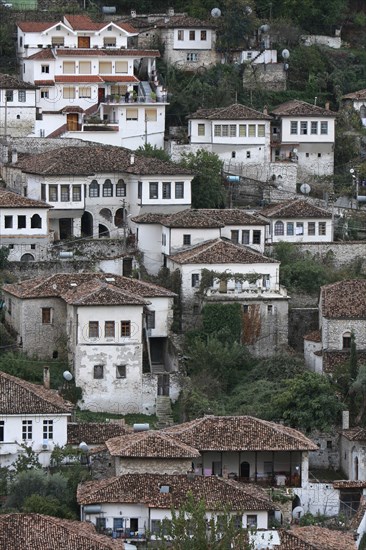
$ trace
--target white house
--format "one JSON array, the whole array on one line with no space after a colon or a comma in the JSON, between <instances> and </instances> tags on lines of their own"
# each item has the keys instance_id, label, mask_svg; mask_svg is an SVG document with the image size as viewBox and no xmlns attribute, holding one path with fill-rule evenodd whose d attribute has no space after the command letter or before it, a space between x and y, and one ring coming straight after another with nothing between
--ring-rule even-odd
<instances>
[{"instance_id":1,"label":"white house","mask_svg":"<svg viewBox=\"0 0 366 550\"><path fill-rule=\"evenodd\" d=\"M17 333L24 352L45 359L52 357L67 356L72 367L76 385L81 387L83 394L80 406L85 409L92 409L123 413L132 412L154 412L157 396L162 390L160 386L164 382L166 394L176 400L178 390L174 381L174 372L177 368L177 362L169 342L174 294L164 288L134 279L99 273L79 273L54 275L3 286L5 305L5 321ZM157 374L153 374L153 365L158 365ZM145 358L143 366L143 351Z\"/></svg>"},{"instance_id":2,"label":"white house","mask_svg":"<svg viewBox=\"0 0 366 550\"><path fill-rule=\"evenodd\" d=\"M157 50L146 50L130 48L130 40L138 34L130 24L119 22L95 22L85 15L65 15L62 21L50 22L23 21L18 23L18 54L21 66L21 77L40 87L37 102L40 111L35 130L35 136L48 137L63 136L127 147L135 149L147 142L159 147L163 146L165 118L165 103L155 80L155 63L160 54Z\"/></svg>"},{"instance_id":3,"label":"white house","mask_svg":"<svg viewBox=\"0 0 366 550\"><path fill-rule=\"evenodd\" d=\"M351 105L355 110L359 112L363 127L366 126L366 89L362 89L364 90L360 90L344 95L342 98L343 103L347 105Z\"/></svg>"},{"instance_id":4,"label":"white house","mask_svg":"<svg viewBox=\"0 0 366 550\"><path fill-rule=\"evenodd\" d=\"M30 83L19 79L12 75L4 74L0 74L0 133L5 136L10 135L13 137L24 137L33 131L35 126L37 110L36 105L36 86Z\"/></svg>"},{"instance_id":5,"label":"white house","mask_svg":"<svg viewBox=\"0 0 366 550\"><path fill-rule=\"evenodd\" d=\"M9 250L8 260L13 261L31 261L40 259L46 255L47 247L53 239L53 235L50 235L49 229L48 214L51 206L43 202L28 198L3 188L0 188L0 246L7 246Z\"/></svg>"},{"instance_id":6,"label":"white house","mask_svg":"<svg viewBox=\"0 0 366 550\"><path fill-rule=\"evenodd\" d=\"M298 179L313 176L333 176L334 164L335 125L336 113L329 110L329 102L324 108L298 100L291 100L272 110L271 114L274 118L272 125L271 146L272 150L271 155L272 161L290 161L298 164Z\"/></svg>"},{"instance_id":7,"label":"white house","mask_svg":"<svg viewBox=\"0 0 366 550\"><path fill-rule=\"evenodd\" d=\"M332 242L334 230L333 224L332 213L322 208L316 206L306 199L291 199L291 200L268 206L261 210L260 214L270 221L267 227L266 240L267 243L277 243L283 241L296 243L303 242Z\"/></svg>"},{"instance_id":8,"label":"white house","mask_svg":"<svg viewBox=\"0 0 366 550\"><path fill-rule=\"evenodd\" d=\"M176 164L132 153L126 148L90 144L84 147L67 147L32 155L4 167L3 177L9 187L22 194L26 191L28 197L38 200L43 200L54 207L50 216L50 229L54 231L55 240L82 236L97 237L126 237L129 231L130 216L135 216L147 211L171 213L189 207L191 203L191 182L193 174Z\"/></svg>"},{"instance_id":9,"label":"white house","mask_svg":"<svg viewBox=\"0 0 366 550\"><path fill-rule=\"evenodd\" d=\"M274 512L275 506L265 492L259 488L254 492L251 487L234 481L213 476L206 477L183 474L170 475L166 474L135 473L104 480L87 482L80 484L77 491L77 499L81 507L81 521L91 521L99 530L112 528L118 538L146 540L148 530L151 539L157 538L164 519L169 520L172 516L172 508L178 511L186 502L188 493L192 493L193 497L196 502L202 499L205 501L207 519L216 518L227 507L230 513L237 517L238 528L255 528L264 529L268 528L269 514Z\"/></svg>"},{"instance_id":10,"label":"white house","mask_svg":"<svg viewBox=\"0 0 366 550\"><path fill-rule=\"evenodd\" d=\"M24 444L31 447L36 454L43 467L49 466L51 453L55 445L62 446L66 445L67 439L67 424L74 406L62 398L57 392L10 375L0 371L0 391L1 395L0 416L0 467L11 466L23 451L21 445Z\"/></svg>"},{"instance_id":11,"label":"white house","mask_svg":"<svg viewBox=\"0 0 366 550\"><path fill-rule=\"evenodd\" d=\"M175 252L181 251L200 243L217 238L224 237L237 244L244 244L260 252L264 252L264 245L266 226L267 222L261 218L243 210L237 209L188 209L167 216L163 214L143 214L133 218L132 222L136 225L136 240L138 248L143 254L144 265L150 273L157 274L159 270L166 262L166 257Z\"/></svg>"}]
</instances>

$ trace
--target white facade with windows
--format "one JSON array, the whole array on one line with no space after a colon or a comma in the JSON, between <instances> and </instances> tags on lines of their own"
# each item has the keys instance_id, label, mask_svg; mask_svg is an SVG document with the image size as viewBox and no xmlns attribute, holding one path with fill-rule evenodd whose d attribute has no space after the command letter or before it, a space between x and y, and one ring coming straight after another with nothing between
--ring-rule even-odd
<instances>
[{"instance_id":1,"label":"white facade with windows","mask_svg":"<svg viewBox=\"0 0 366 550\"><path fill-rule=\"evenodd\" d=\"M34 130L37 112L36 105L36 87L28 82L19 79L11 75L4 74L0 74L0 133L4 136L9 135L13 137L22 137L26 136Z\"/></svg>"}]
</instances>

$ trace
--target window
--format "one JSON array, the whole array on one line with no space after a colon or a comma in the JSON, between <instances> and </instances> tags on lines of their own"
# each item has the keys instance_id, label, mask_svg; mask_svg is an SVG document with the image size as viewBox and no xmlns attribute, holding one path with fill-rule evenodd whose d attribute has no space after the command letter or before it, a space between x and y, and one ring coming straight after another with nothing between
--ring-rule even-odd
<instances>
[{"instance_id":1,"label":"window","mask_svg":"<svg viewBox=\"0 0 366 550\"><path fill-rule=\"evenodd\" d=\"M62 36L54 36L51 38L51 42L52 46L57 47L64 46L64 37Z\"/></svg>"},{"instance_id":2,"label":"window","mask_svg":"<svg viewBox=\"0 0 366 550\"><path fill-rule=\"evenodd\" d=\"M328 133L328 123L327 121L323 121L320 123L321 129L321 135L327 135Z\"/></svg>"},{"instance_id":3,"label":"window","mask_svg":"<svg viewBox=\"0 0 366 550\"><path fill-rule=\"evenodd\" d=\"M247 515L247 528L252 529L257 527L257 515Z\"/></svg>"},{"instance_id":4,"label":"window","mask_svg":"<svg viewBox=\"0 0 366 550\"><path fill-rule=\"evenodd\" d=\"M116 368L116 378L121 379L125 379L127 376L127 372L126 365L117 365Z\"/></svg>"},{"instance_id":5,"label":"window","mask_svg":"<svg viewBox=\"0 0 366 550\"><path fill-rule=\"evenodd\" d=\"M91 98L91 87L85 86L81 86L83 87L79 87L79 98Z\"/></svg>"},{"instance_id":6,"label":"window","mask_svg":"<svg viewBox=\"0 0 366 550\"><path fill-rule=\"evenodd\" d=\"M50 185L49 188L49 199L47 199L51 202L57 202L58 200L58 187L55 185Z\"/></svg>"},{"instance_id":7,"label":"window","mask_svg":"<svg viewBox=\"0 0 366 550\"><path fill-rule=\"evenodd\" d=\"M122 322L121 320L121 337L130 337L131 335L131 321L127 321L123 320Z\"/></svg>"},{"instance_id":8,"label":"window","mask_svg":"<svg viewBox=\"0 0 366 550\"><path fill-rule=\"evenodd\" d=\"M184 30L178 30L177 35L178 42L179 41L183 41L184 39Z\"/></svg>"},{"instance_id":9,"label":"window","mask_svg":"<svg viewBox=\"0 0 366 550\"><path fill-rule=\"evenodd\" d=\"M31 228L42 228L42 221L41 217L37 214L34 214L31 218Z\"/></svg>"},{"instance_id":10,"label":"window","mask_svg":"<svg viewBox=\"0 0 366 550\"><path fill-rule=\"evenodd\" d=\"M276 221L276 222L274 226L274 233L276 236L280 236L284 235L284 223L281 221Z\"/></svg>"},{"instance_id":11,"label":"window","mask_svg":"<svg viewBox=\"0 0 366 550\"><path fill-rule=\"evenodd\" d=\"M13 227L13 216L6 215L4 218L4 226L7 230L8 229Z\"/></svg>"},{"instance_id":12,"label":"window","mask_svg":"<svg viewBox=\"0 0 366 550\"><path fill-rule=\"evenodd\" d=\"M327 440L326 443L326 447L329 451L330 450L333 448L332 441L333 440Z\"/></svg>"},{"instance_id":13,"label":"window","mask_svg":"<svg viewBox=\"0 0 366 550\"><path fill-rule=\"evenodd\" d=\"M247 133L247 126L244 124L239 124L239 137L246 137Z\"/></svg>"},{"instance_id":14,"label":"window","mask_svg":"<svg viewBox=\"0 0 366 550\"><path fill-rule=\"evenodd\" d=\"M261 244L261 230L253 230L253 244Z\"/></svg>"},{"instance_id":15,"label":"window","mask_svg":"<svg viewBox=\"0 0 366 550\"><path fill-rule=\"evenodd\" d=\"M158 121L157 120L157 109L153 108L146 108L145 111L145 121L150 122Z\"/></svg>"},{"instance_id":16,"label":"window","mask_svg":"<svg viewBox=\"0 0 366 550\"><path fill-rule=\"evenodd\" d=\"M162 198L165 199L170 199L171 197L171 182L163 182L162 187Z\"/></svg>"},{"instance_id":17,"label":"window","mask_svg":"<svg viewBox=\"0 0 366 550\"><path fill-rule=\"evenodd\" d=\"M194 41L196 38L196 34L194 30L190 30L189 33L189 39L190 41Z\"/></svg>"},{"instance_id":18,"label":"window","mask_svg":"<svg viewBox=\"0 0 366 550\"><path fill-rule=\"evenodd\" d=\"M146 320L146 325L147 329L155 329L155 311L150 311L147 313Z\"/></svg>"},{"instance_id":19,"label":"window","mask_svg":"<svg viewBox=\"0 0 366 550\"><path fill-rule=\"evenodd\" d=\"M251 158L251 152L250 151L246 151L246 158L249 159Z\"/></svg>"},{"instance_id":20,"label":"window","mask_svg":"<svg viewBox=\"0 0 366 550\"><path fill-rule=\"evenodd\" d=\"M63 98L66 99L75 99L76 95L75 87L64 87L63 90Z\"/></svg>"},{"instance_id":21,"label":"window","mask_svg":"<svg viewBox=\"0 0 366 550\"><path fill-rule=\"evenodd\" d=\"M31 246L30 244L31 250L35 250L36 249L36 245L35 244L31 244Z\"/></svg>"},{"instance_id":22,"label":"window","mask_svg":"<svg viewBox=\"0 0 366 550\"><path fill-rule=\"evenodd\" d=\"M183 245L189 245L187 246L191 245L191 235L189 234L184 234L183 237Z\"/></svg>"},{"instance_id":23,"label":"window","mask_svg":"<svg viewBox=\"0 0 366 550\"><path fill-rule=\"evenodd\" d=\"M287 222L287 236L293 236L294 234L294 223L292 222Z\"/></svg>"},{"instance_id":24,"label":"window","mask_svg":"<svg viewBox=\"0 0 366 550\"><path fill-rule=\"evenodd\" d=\"M265 137L265 125L263 124L259 124L258 127L258 137Z\"/></svg>"},{"instance_id":25,"label":"window","mask_svg":"<svg viewBox=\"0 0 366 550\"><path fill-rule=\"evenodd\" d=\"M9 102L13 102L13 97L14 95L13 90L6 90L5 97L6 95L6 101Z\"/></svg>"},{"instance_id":26,"label":"window","mask_svg":"<svg viewBox=\"0 0 366 550\"><path fill-rule=\"evenodd\" d=\"M138 109L136 108L127 108L126 111L126 120L138 120Z\"/></svg>"},{"instance_id":27,"label":"window","mask_svg":"<svg viewBox=\"0 0 366 550\"><path fill-rule=\"evenodd\" d=\"M26 228L26 216L22 215L18 215L18 229Z\"/></svg>"},{"instance_id":28,"label":"window","mask_svg":"<svg viewBox=\"0 0 366 550\"><path fill-rule=\"evenodd\" d=\"M0 442L3 442L4 440L4 433L5 421L1 420L3 421L0 421Z\"/></svg>"},{"instance_id":29,"label":"window","mask_svg":"<svg viewBox=\"0 0 366 550\"><path fill-rule=\"evenodd\" d=\"M89 321L89 330L88 335L89 333L89 338L98 338L99 336L99 322L97 321Z\"/></svg>"},{"instance_id":30,"label":"window","mask_svg":"<svg viewBox=\"0 0 366 550\"><path fill-rule=\"evenodd\" d=\"M249 137L256 137L256 125L254 124L249 124L248 127L249 131L248 133Z\"/></svg>"},{"instance_id":31,"label":"window","mask_svg":"<svg viewBox=\"0 0 366 550\"><path fill-rule=\"evenodd\" d=\"M150 199L158 199L158 182L150 182L149 185L149 195Z\"/></svg>"},{"instance_id":32,"label":"window","mask_svg":"<svg viewBox=\"0 0 366 550\"><path fill-rule=\"evenodd\" d=\"M26 91L24 90L19 90L18 93L18 101L21 102L26 102Z\"/></svg>"},{"instance_id":33,"label":"window","mask_svg":"<svg viewBox=\"0 0 366 550\"><path fill-rule=\"evenodd\" d=\"M116 186L116 196L119 197L126 197L126 185L123 179L119 179Z\"/></svg>"},{"instance_id":34,"label":"window","mask_svg":"<svg viewBox=\"0 0 366 550\"><path fill-rule=\"evenodd\" d=\"M201 30L200 35L201 42L202 41L206 41L207 39L207 31L205 30Z\"/></svg>"},{"instance_id":35,"label":"window","mask_svg":"<svg viewBox=\"0 0 366 550\"><path fill-rule=\"evenodd\" d=\"M230 124L229 127L229 133L230 137L236 137L236 131L237 129L235 124Z\"/></svg>"},{"instance_id":36,"label":"window","mask_svg":"<svg viewBox=\"0 0 366 550\"><path fill-rule=\"evenodd\" d=\"M100 61L99 64L99 74L112 74L112 62Z\"/></svg>"},{"instance_id":37,"label":"window","mask_svg":"<svg viewBox=\"0 0 366 550\"><path fill-rule=\"evenodd\" d=\"M32 420L23 420L22 423L22 439L25 440L32 440Z\"/></svg>"},{"instance_id":38,"label":"window","mask_svg":"<svg viewBox=\"0 0 366 550\"><path fill-rule=\"evenodd\" d=\"M48 74L49 74L49 65L41 65L41 73Z\"/></svg>"},{"instance_id":39,"label":"window","mask_svg":"<svg viewBox=\"0 0 366 550\"><path fill-rule=\"evenodd\" d=\"M229 126L227 125L223 125L221 126L222 136L224 137L228 137L229 133Z\"/></svg>"},{"instance_id":40,"label":"window","mask_svg":"<svg viewBox=\"0 0 366 550\"><path fill-rule=\"evenodd\" d=\"M110 179L106 179L103 185L103 197L112 197L113 195L113 187L112 183Z\"/></svg>"},{"instance_id":41,"label":"window","mask_svg":"<svg viewBox=\"0 0 366 550\"><path fill-rule=\"evenodd\" d=\"M236 152L234 151L232 151L231 156L231 158L236 158Z\"/></svg>"},{"instance_id":42,"label":"window","mask_svg":"<svg viewBox=\"0 0 366 550\"><path fill-rule=\"evenodd\" d=\"M162 234L162 246L166 246L166 234L164 234L166 233Z\"/></svg>"},{"instance_id":43,"label":"window","mask_svg":"<svg viewBox=\"0 0 366 550\"><path fill-rule=\"evenodd\" d=\"M247 245L250 244L250 231L248 230L243 230L242 233L242 243L243 245Z\"/></svg>"},{"instance_id":44,"label":"window","mask_svg":"<svg viewBox=\"0 0 366 550\"><path fill-rule=\"evenodd\" d=\"M93 370L93 375L94 379L103 379L104 377L104 365L94 365Z\"/></svg>"},{"instance_id":45,"label":"window","mask_svg":"<svg viewBox=\"0 0 366 550\"><path fill-rule=\"evenodd\" d=\"M52 324L52 309L48 307L46 308L42 308L42 324Z\"/></svg>"},{"instance_id":46,"label":"window","mask_svg":"<svg viewBox=\"0 0 366 550\"><path fill-rule=\"evenodd\" d=\"M81 186L79 185L72 187L72 199L74 202L78 202L81 201Z\"/></svg>"},{"instance_id":47,"label":"window","mask_svg":"<svg viewBox=\"0 0 366 550\"><path fill-rule=\"evenodd\" d=\"M291 121L290 124L290 134L294 135L297 134L298 134L298 122L296 121Z\"/></svg>"},{"instance_id":48,"label":"window","mask_svg":"<svg viewBox=\"0 0 366 550\"><path fill-rule=\"evenodd\" d=\"M115 322L113 321L105 321L105 323L104 336L107 338L114 338L115 336Z\"/></svg>"},{"instance_id":49,"label":"window","mask_svg":"<svg viewBox=\"0 0 366 550\"><path fill-rule=\"evenodd\" d=\"M296 235L304 235L304 226L303 222L296 222Z\"/></svg>"},{"instance_id":50,"label":"window","mask_svg":"<svg viewBox=\"0 0 366 550\"><path fill-rule=\"evenodd\" d=\"M140 181L138 181L137 196L140 200L142 197L142 182Z\"/></svg>"},{"instance_id":51,"label":"window","mask_svg":"<svg viewBox=\"0 0 366 550\"><path fill-rule=\"evenodd\" d=\"M350 349L351 347L351 334L350 332L346 332L343 334L342 343L342 348L345 349Z\"/></svg>"},{"instance_id":52,"label":"window","mask_svg":"<svg viewBox=\"0 0 366 550\"><path fill-rule=\"evenodd\" d=\"M301 121L300 124L300 134L302 135L306 135L308 132L308 125L307 121Z\"/></svg>"},{"instance_id":53,"label":"window","mask_svg":"<svg viewBox=\"0 0 366 550\"><path fill-rule=\"evenodd\" d=\"M176 182L175 185L175 198L178 199L183 199L184 197L184 183L182 182Z\"/></svg>"},{"instance_id":54,"label":"window","mask_svg":"<svg viewBox=\"0 0 366 550\"><path fill-rule=\"evenodd\" d=\"M199 123L198 126L198 136L205 136L205 124L203 123Z\"/></svg>"},{"instance_id":55,"label":"window","mask_svg":"<svg viewBox=\"0 0 366 550\"><path fill-rule=\"evenodd\" d=\"M162 525L162 520L156 519L155 520L151 520L151 534L154 535L160 536L161 533L163 528Z\"/></svg>"},{"instance_id":56,"label":"window","mask_svg":"<svg viewBox=\"0 0 366 550\"><path fill-rule=\"evenodd\" d=\"M40 97L43 98L49 98L49 89L44 88L42 89L41 89L40 93Z\"/></svg>"},{"instance_id":57,"label":"window","mask_svg":"<svg viewBox=\"0 0 366 550\"><path fill-rule=\"evenodd\" d=\"M115 47L116 45L116 37L111 36L109 37L104 37L103 40L103 46L106 47Z\"/></svg>"},{"instance_id":58,"label":"window","mask_svg":"<svg viewBox=\"0 0 366 550\"><path fill-rule=\"evenodd\" d=\"M126 61L116 61L115 64L115 73L118 74L127 74L128 72L128 62Z\"/></svg>"},{"instance_id":59,"label":"window","mask_svg":"<svg viewBox=\"0 0 366 550\"><path fill-rule=\"evenodd\" d=\"M79 61L79 74L91 74L91 62L89 61Z\"/></svg>"},{"instance_id":60,"label":"window","mask_svg":"<svg viewBox=\"0 0 366 550\"><path fill-rule=\"evenodd\" d=\"M231 230L231 240L234 244L238 244L239 240L239 231L237 230Z\"/></svg>"},{"instance_id":61,"label":"window","mask_svg":"<svg viewBox=\"0 0 366 550\"><path fill-rule=\"evenodd\" d=\"M198 274L192 274L191 279L191 285L193 288L197 288L199 286L200 282L200 275Z\"/></svg>"},{"instance_id":62,"label":"window","mask_svg":"<svg viewBox=\"0 0 366 550\"><path fill-rule=\"evenodd\" d=\"M75 74L76 71L75 70L76 65L74 61L64 61L63 64L63 73L66 74Z\"/></svg>"},{"instance_id":63,"label":"window","mask_svg":"<svg viewBox=\"0 0 366 550\"><path fill-rule=\"evenodd\" d=\"M319 159L322 155L320 154L322 153L319 153L317 155Z\"/></svg>"},{"instance_id":64,"label":"window","mask_svg":"<svg viewBox=\"0 0 366 550\"><path fill-rule=\"evenodd\" d=\"M267 313L270 315L274 314L273 313L273 305L268 305L267 308Z\"/></svg>"},{"instance_id":65,"label":"window","mask_svg":"<svg viewBox=\"0 0 366 550\"><path fill-rule=\"evenodd\" d=\"M68 185L61 185L61 202L69 202L70 198L70 190Z\"/></svg>"},{"instance_id":66,"label":"window","mask_svg":"<svg viewBox=\"0 0 366 550\"><path fill-rule=\"evenodd\" d=\"M318 132L318 122L316 121L311 121L311 133L312 135L316 135Z\"/></svg>"},{"instance_id":67,"label":"window","mask_svg":"<svg viewBox=\"0 0 366 550\"><path fill-rule=\"evenodd\" d=\"M314 236L315 234L315 222L308 222L308 235Z\"/></svg>"},{"instance_id":68,"label":"window","mask_svg":"<svg viewBox=\"0 0 366 550\"><path fill-rule=\"evenodd\" d=\"M324 236L326 235L326 222L319 222L318 225L318 229L319 235Z\"/></svg>"},{"instance_id":69,"label":"window","mask_svg":"<svg viewBox=\"0 0 366 550\"><path fill-rule=\"evenodd\" d=\"M106 518L100 517L96 517L96 531L100 533L100 532L104 532L104 531L106 528Z\"/></svg>"},{"instance_id":70,"label":"window","mask_svg":"<svg viewBox=\"0 0 366 550\"><path fill-rule=\"evenodd\" d=\"M221 125L214 125L214 136L216 137L220 137L221 135Z\"/></svg>"},{"instance_id":71,"label":"window","mask_svg":"<svg viewBox=\"0 0 366 550\"><path fill-rule=\"evenodd\" d=\"M53 438L53 420L43 420L43 439L46 440L52 440Z\"/></svg>"},{"instance_id":72,"label":"window","mask_svg":"<svg viewBox=\"0 0 366 550\"><path fill-rule=\"evenodd\" d=\"M198 60L198 54L196 53L190 52L192 53L187 53L186 60L189 62L197 62Z\"/></svg>"},{"instance_id":73,"label":"window","mask_svg":"<svg viewBox=\"0 0 366 550\"><path fill-rule=\"evenodd\" d=\"M90 198L94 198L99 197L99 185L97 181L98 180L92 180L92 181L89 187L89 196Z\"/></svg>"}]
</instances>

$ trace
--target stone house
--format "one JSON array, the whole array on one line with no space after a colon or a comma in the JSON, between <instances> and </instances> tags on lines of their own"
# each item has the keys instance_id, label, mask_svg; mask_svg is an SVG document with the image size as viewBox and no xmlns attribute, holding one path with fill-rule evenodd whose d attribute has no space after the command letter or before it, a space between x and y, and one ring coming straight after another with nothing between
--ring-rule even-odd
<instances>
[{"instance_id":1,"label":"stone house","mask_svg":"<svg viewBox=\"0 0 366 550\"><path fill-rule=\"evenodd\" d=\"M363 126L366 126L366 89L358 90L358 91L347 94L342 97L342 101L346 106L350 106L354 109L359 112L359 114Z\"/></svg>"},{"instance_id":2,"label":"stone house","mask_svg":"<svg viewBox=\"0 0 366 550\"><path fill-rule=\"evenodd\" d=\"M365 298L366 286L366 280L344 280L321 287L319 302L319 331L312 332L304 337L304 353L305 361L309 368L318 372L332 373L335 367L344 363L349 360L352 332L353 332L359 358L363 360L366 356L365 328L366 324L365 316L366 306Z\"/></svg>"},{"instance_id":3,"label":"stone house","mask_svg":"<svg viewBox=\"0 0 366 550\"><path fill-rule=\"evenodd\" d=\"M12 75L4 74L0 74L0 110L1 114L0 121L0 133L4 136L10 135L13 137L22 137L27 135L33 131L35 126L37 110L36 103L36 86L28 82L19 79Z\"/></svg>"},{"instance_id":4,"label":"stone house","mask_svg":"<svg viewBox=\"0 0 366 550\"><path fill-rule=\"evenodd\" d=\"M214 476L207 477L183 474L170 474L137 473L123 475L111 479L82 483L78 486L77 499L81 507L81 518L83 522L90 521L100 530L111 529L119 537L129 540L146 540L148 530L150 538L157 538L163 520L172 518L172 508L178 511L187 500L187 494L191 493L196 502L202 499L205 501L207 519L215 518L227 507L230 513L237 516L238 527L267 529L269 520L269 515L273 515L275 507L266 493L259 488Z\"/></svg>"},{"instance_id":5,"label":"stone house","mask_svg":"<svg viewBox=\"0 0 366 550\"><path fill-rule=\"evenodd\" d=\"M2 172L8 187L35 200L42 200L53 206L50 216L50 229L54 231L55 240L77 237L127 237L129 233L130 217L146 212L155 211L170 213L189 207L191 203L191 182L193 174L172 162L166 162L136 154L125 148L90 144L84 147L71 146L26 156L13 163L4 166Z\"/></svg>"},{"instance_id":6,"label":"stone house","mask_svg":"<svg viewBox=\"0 0 366 550\"><path fill-rule=\"evenodd\" d=\"M184 250L190 247L212 239L223 237L237 244L243 244L263 254L267 222L260 217L239 209L187 209L170 215L146 213L131 219L136 228L136 244L144 256L144 265L149 273L157 274L160 268L166 264L166 259L170 254Z\"/></svg>"},{"instance_id":7,"label":"stone house","mask_svg":"<svg viewBox=\"0 0 366 550\"><path fill-rule=\"evenodd\" d=\"M262 209L259 213L270 222L267 226L266 241L267 244L277 243L283 241L297 243L317 243L332 242L334 231L332 213L315 205L307 199L292 199L276 204L270 205Z\"/></svg>"},{"instance_id":8,"label":"stone house","mask_svg":"<svg viewBox=\"0 0 366 550\"><path fill-rule=\"evenodd\" d=\"M329 104L324 108L298 100L291 100L273 109L271 113L273 119L271 125L271 155L272 161L289 162L297 163L298 169L298 182L313 176L325 177L333 175L334 165L335 123L336 113L329 110Z\"/></svg>"},{"instance_id":9,"label":"stone house","mask_svg":"<svg viewBox=\"0 0 366 550\"><path fill-rule=\"evenodd\" d=\"M13 192L6 189L0 188L0 246L8 247L9 253L8 259L11 261L31 261L43 258L47 255L47 247L53 240L53 236L49 229L49 212L52 207L44 202L28 198Z\"/></svg>"},{"instance_id":10,"label":"stone house","mask_svg":"<svg viewBox=\"0 0 366 550\"><path fill-rule=\"evenodd\" d=\"M4 286L3 293L6 307L5 322L16 332L23 351L44 359L66 355L75 378L75 384L83 389L81 408L123 413L132 412L152 413L155 409L158 394L170 395L172 399L177 399L178 389L174 373L177 369L177 361L174 349L169 339L173 313L172 307L175 294L159 286L129 278L99 273L78 273L53 275Z\"/></svg>"},{"instance_id":11,"label":"stone house","mask_svg":"<svg viewBox=\"0 0 366 550\"><path fill-rule=\"evenodd\" d=\"M67 441L67 426L74 406L62 398L57 392L46 387L28 382L0 371L0 391L1 397L0 414L0 463L1 467L11 466L22 452L22 444L32 447L43 467L49 466L51 453L55 445L64 446Z\"/></svg>"}]
</instances>

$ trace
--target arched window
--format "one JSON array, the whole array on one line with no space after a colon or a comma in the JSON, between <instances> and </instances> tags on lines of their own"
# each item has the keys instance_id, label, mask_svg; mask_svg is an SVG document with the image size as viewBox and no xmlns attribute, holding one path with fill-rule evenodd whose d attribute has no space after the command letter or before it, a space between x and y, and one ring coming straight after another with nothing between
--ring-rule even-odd
<instances>
[{"instance_id":1,"label":"arched window","mask_svg":"<svg viewBox=\"0 0 366 550\"><path fill-rule=\"evenodd\" d=\"M37 214L34 214L31 218L31 228L42 228L42 221L41 217Z\"/></svg>"},{"instance_id":2,"label":"arched window","mask_svg":"<svg viewBox=\"0 0 366 550\"><path fill-rule=\"evenodd\" d=\"M343 333L342 342L342 348L345 349L350 349L351 347L351 332L347 331L348 332Z\"/></svg>"},{"instance_id":3,"label":"arched window","mask_svg":"<svg viewBox=\"0 0 366 550\"><path fill-rule=\"evenodd\" d=\"M359 463L358 458L356 455L354 458L354 479L357 481L359 478Z\"/></svg>"},{"instance_id":4,"label":"arched window","mask_svg":"<svg viewBox=\"0 0 366 550\"><path fill-rule=\"evenodd\" d=\"M123 179L119 179L116 186L116 196L119 197L126 197L126 185Z\"/></svg>"},{"instance_id":5,"label":"arched window","mask_svg":"<svg viewBox=\"0 0 366 550\"><path fill-rule=\"evenodd\" d=\"M97 181L98 180L92 180L92 181L89 187L89 196L90 198L94 198L99 197L99 185Z\"/></svg>"},{"instance_id":6,"label":"arched window","mask_svg":"<svg viewBox=\"0 0 366 550\"><path fill-rule=\"evenodd\" d=\"M112 183L110 179L106 179L103 185L103 197L112 197L113 195L113 187Z\"/></svg>"},{"instance_id":7,"label":"arched window","mask_svg":"<svg viewBox=\"0 0 366 550\"><path fill-rule=\"evenodd\" d=\"M284 234L284 224L282 221L278 221L275 223L274 230L274 234L277 236L283 236Z\"/></svg>"},{"instance_id":8,"label":"arched window","mask_svg":"<svg viewBox=\"0 0 366 550\"><path fill-rule=\"evenodd\" d=\"M34 256L32 254L28 253L22 255L21 260L23 262L30 262L34 261Z\"/></svg>"},{"instance_id":9,"label":"arched window","mask_svg":"<svg viewBox=\"0 0 366 550\"><path fill-rule=\"evenodd\" d=\"M99 213L101 217L102 217L107 220L107 221L112 222L112 214L111 210L107 208L102 208Z\"/></svg>"},{"instance_id":10,"label":"arched window","mask_svg":"<svg viewBox=\"0 0 366 550\"><path fill-rule=\"evenodd\" d=\"M362 118L366 118L366 106L364 105L362 105L360 109L360 117Z\"/></svg>"}]
</instances>

